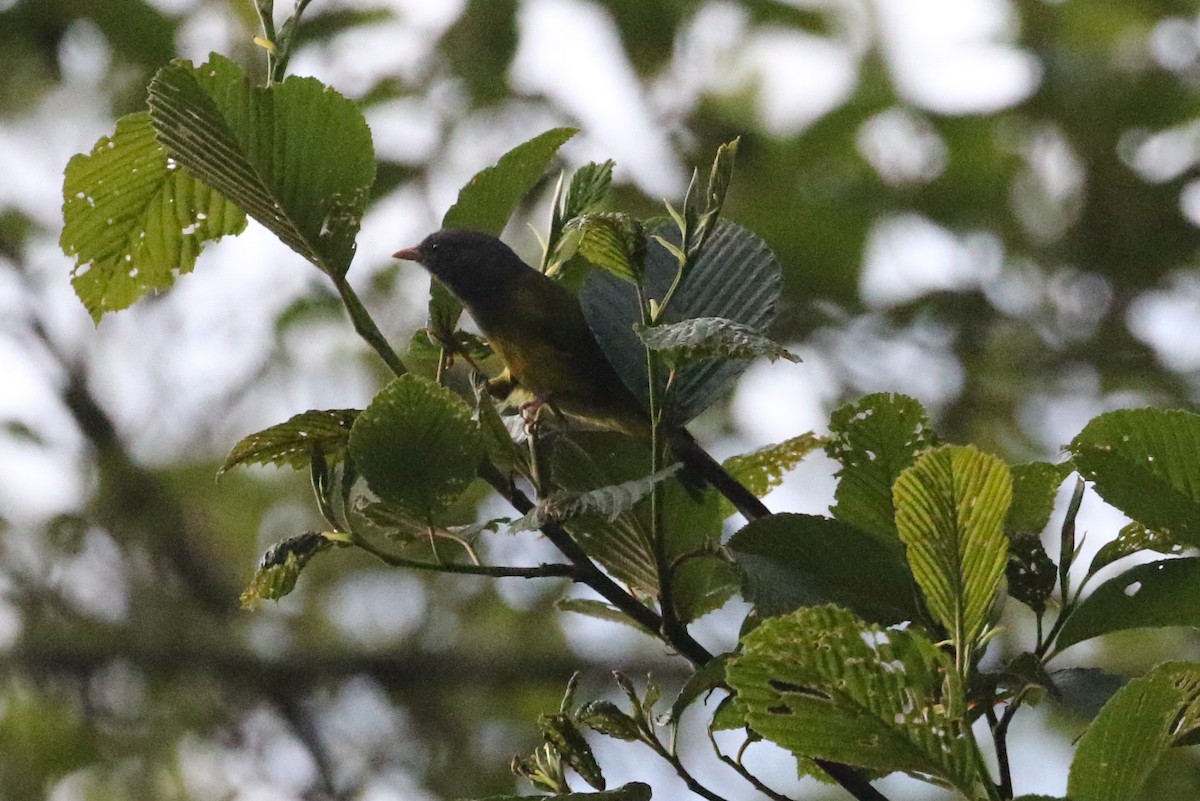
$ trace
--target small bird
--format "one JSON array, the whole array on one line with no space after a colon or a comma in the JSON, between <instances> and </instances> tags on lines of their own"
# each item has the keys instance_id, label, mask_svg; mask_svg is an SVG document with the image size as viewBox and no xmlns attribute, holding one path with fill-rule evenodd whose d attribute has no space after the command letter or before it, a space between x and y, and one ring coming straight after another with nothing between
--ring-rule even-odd
<instances>
[{"instance_id":1,"label":"small bird","mask_svg":"<svg viewBox=\"0 0 1200 801\"><path fill-rule=\"evenodd\" d=\"M547 403L567 418L638 437L650 437L651 427L649 412L621 380L592 333L576 297L556 281L524 263L507 245L494 236L474 230L446 229L427 236L418 246L397 251L392 257L421 264L461 301L507 369L504 374L488 383L490 392L504 397L514 392L533 403ZM689 476L710 484L727 498L750 521L771 514L762 502L709 455L682 426L673 426L666 431L666 440L674 456L683 464L685 482Z\"/></svg>"}]
</instances>

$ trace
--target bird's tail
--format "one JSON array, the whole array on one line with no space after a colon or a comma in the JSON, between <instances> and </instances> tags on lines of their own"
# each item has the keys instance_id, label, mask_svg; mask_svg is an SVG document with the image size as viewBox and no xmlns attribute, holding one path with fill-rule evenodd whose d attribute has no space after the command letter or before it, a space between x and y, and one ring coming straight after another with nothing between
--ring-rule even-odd
<instances>
[{"instance_id":1,"label":"bird's tail","mask_svg":"<svg viewBox=\"0 0 1200 801\"><path fill-rule=\"evenodd\" d=\"M749 522L772 514L762 501L728 472L682 427L671 431L669 442L672 453L684 466L682 477L685 483L691 477L710 485L724 496Z\"/></svg>"}]
</instances>

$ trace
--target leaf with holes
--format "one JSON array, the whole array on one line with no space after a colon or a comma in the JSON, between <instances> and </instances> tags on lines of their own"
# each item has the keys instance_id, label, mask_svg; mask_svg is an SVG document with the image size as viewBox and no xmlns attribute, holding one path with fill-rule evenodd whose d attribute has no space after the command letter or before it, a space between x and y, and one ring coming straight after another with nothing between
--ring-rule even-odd
<instances>
[{"instance_id":1,"label":"leaf with holes","mask_svg":"<svg viewBox=\"0 0 1200 801\"><path fill-rule=\"evenodd\" d=\"M1131 522L1122 528L1115 539L1102 546L1096 553L1089 566L1088 575L1092 575L1104 567L1124 557L1143 551L1150 551L1173 556L1181 555L1190 548L1195 548L1179 541L1168 532L1152 530L1137 522Z\"/></svg>"},{"instance_id":2,"label":"leaf with holes","mask_svg":"<svg viewBox=\"0 0 1200 801\"><path fill-rule=\"evenodd\" d=\"M461 493L475 476L484 452L482 436L467 404L449 390L419 376L407 374L395 379L380 391L359 415L351 429L349 451L368 486L383 500L408 510L419 519L428 520L441 511Z\"/></svg>"},{"instance_id":3,"label":"leaf with holes","mask_svg":"<svg viewBox=\"0 0 1200 801\"><path fill-rule=\"evenodd\" d=\"M634 330L647 348L660 354L668 364L675 366L706 359L750 359L765 357L772 361L782 358L795 363L800 362L799 358L774 341L749 327L728 319L715 317L701 317L661 326L637 326Z\"/></svg>"},{"instance_id":4,"label":"leaf with holes","mask_svg":"<svg viewBox=\"0 0 1200 801\"><path fill-rule=\"evenodd\" d=\"M762 497L781 484L784 474L796 467L808 454L822 446L824 439L810 432L759 449L752 452L731 457L722 464L725 470L758 497ZM734 513L734 506L722 497L721 506L725 517Z\"/></svg>"},{"instance_id":5,"label":"leaf with holes","mask_svg":"<svg viewBox=\"0 0 1200 801\"><path fill-rule=\"evenodd\" d=\"M884 629L867 624L843 608L822 605L766 621L742 639L742 652L731 660L725 674L745 712L750 729L799 756L834 761L887 773L901 771L936 777L960 789L967 797L975 797L979 778L973 757L962 687L946 654L914 631Z\"/></svg>"},{"instance_id":6,"label":"leaf with holes","mask_svg":"<svg viewBox=\"0 0 1200 801\"><path fill-rule=\"evenodd\" d=\"M1061 650L1079 642L1114 631L1147 627L1182 626L1200 628L1200 557L1163 560L1137 566L1103 583L1079 603L1064 623L1056 641L1056 647Z\"/></svg>"},{"instance_id":7,"label":"leaf with holes","mask_svg":"<svg viewBox=\"0 0 1200 801\"><path fill-rule=\"evenodd\" d=\"M333 277L345 275L355 251L355 239L376 171L369 128L355 104L313 78L291 77L269 87L254 87L238 65L214 52L207 63L197 67L179 59L158 70L150 84L148 102L152 125L168 154L198 178L230 199L296 252Z\"/></svg>"},{"instance_id":8,"label":"leaf with holes","mask_svg":"<svg viewBox=\"0 0 1200 801\"><path fill-rule=\"evenodd\" d=\"M1095 490L1106 501L1147 527L1168 533L1179 541L1200 545L1200 433L1200 415L1183 410L1144 409L1115 411L1095 417L1069 445L1077 469L1085 478L1095 482Z\"/></svg>"},{"instance_id":9,"label":"leaf with holes","mask_svg":"<svg viewBox=\"0 0 1200 801\"><path fill-rule=\"evenodd\" d=\"M231 451L219 471L218 476L239 465L246 464L286 465L296 469L306 469L314 453L319 453L328 465L341 461L348 443L351 427L360 411L352 409L332 410L311 410L294 416L285 422L252 434L239 441Z\"/></svg>"},{"instance_id":10,"label":"leaf with holes","mask_svg":"<svg viewBox=\"0 0 1200 801\"><path fill-rule=\"evenodd\" d=\"M1200 664L1175 662L1159 665L1144 676L1131 681L1116 693L1082 735L1071 766L1068 784L1068 796L1075 801L1130 801L1139 796L1139 791L1165 752L1173 746L1184 744L1200 727Z\"/></svg>"},{"instance_id":11,"label":"leaf with holes","mask_svg":"<svg viewBox=\"0 0 1200 801\"><path fill-rule=\"evenodd\" d=\"M923 455L897 478L893 488L897 532L907 547L907 559L932 615L947 629L960 659L959 666L964 671L970 663L970 654L986 629L1005 571L1008 543L1002 528L1012 500L1012 476L1002 460L967 446L941 446Z\"/></svg>"},{"instance_id":12,"label":"leaf with holes","mask_svg":"<svg viewBox=\"0 0 1200 801\"><path fill-rule=\"evenodd\" d=\"M903 470L912 465L919 453L938 443L924 409L918 401L905 395L880 393L866 396L836 409L830 419L831 436L824 441L827 455L841 463L832 514L837 519L868 532L886 536L896 536L892 485Z\"/></svg>"},{"instance_id":13,"label":"leaf with holes","mask_svg":"<svg viewBox=\"0 0 1200 801\"><path fill-rule=\"evenodd\" d=\"M66 168L63 186L63 228L59 242L64 253L77 259L71 277L74 291L97 324L104 313L126 308L145 294L167 290L178 275L190 272L204 243L245 229L245 215L238 207L183 168L169 161L166 149L156 140L149 115L140 112L118 119L114 135L100 139L90 153L73 156Z\"/></svg>"}]
</instances>

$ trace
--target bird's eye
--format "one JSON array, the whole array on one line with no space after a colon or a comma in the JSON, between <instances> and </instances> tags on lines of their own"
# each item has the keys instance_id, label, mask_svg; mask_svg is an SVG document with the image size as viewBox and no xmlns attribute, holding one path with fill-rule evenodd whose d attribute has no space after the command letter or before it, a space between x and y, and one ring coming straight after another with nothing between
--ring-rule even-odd
<instances>
[{"instance_id":1,"label":"bird's eye","mask_svg":"<svg viewBox=\"0 0 1200 801\"><path fill-rule=\"evenodd\" d=\"M431 243L430 248L431 251L435 251L438 249L439 245L438 243Z\"/></svg>"}]
</instances>

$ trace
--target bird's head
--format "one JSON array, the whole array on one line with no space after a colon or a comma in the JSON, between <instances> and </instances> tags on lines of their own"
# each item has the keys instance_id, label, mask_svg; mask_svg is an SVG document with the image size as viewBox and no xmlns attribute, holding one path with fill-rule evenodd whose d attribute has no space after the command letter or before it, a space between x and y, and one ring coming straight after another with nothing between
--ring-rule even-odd
<instances>
[{"instance_id":1,"label":"bird's head","mask_svg":"<svg viewBox=\"0 0 1200 801\"><path fill-rule=\"evenodd\" d=\"M477 231L461 229L444 229L429 235L417 246L400 250L393 254L394 258L418 262L464 301L471 301L500 293L524 273L531 270L508 246L492 235Z\"/></svg>"}]
</instances>

